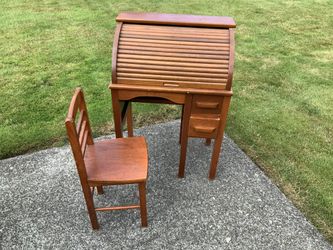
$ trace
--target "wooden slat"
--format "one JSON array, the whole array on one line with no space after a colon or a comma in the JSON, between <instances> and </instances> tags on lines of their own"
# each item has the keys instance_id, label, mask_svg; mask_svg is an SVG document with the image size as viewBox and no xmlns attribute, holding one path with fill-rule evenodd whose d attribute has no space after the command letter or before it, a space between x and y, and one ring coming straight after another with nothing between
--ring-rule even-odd
<instances>
[{"instance_id":1,"label":"wooden slat","mask_svg":"<svg viewBox=\"0 0 333 250\"><path fill-rule=\"evenodd\" d=\"M220 78L216 78L196 77L177 76L169 75L159 75L145 74L125 73L117 73L117 77L119 78L123 77L132 78L161 80L172 80L181 81L200 82L213 82L220 83L226 81L226 79Z\"/></svg>"},{"instance_id":2,"label":"wooden slat","mask_svg":"<svg viewBox=\"0 0 333 250\"><path fill-rule=\"evenodd\" d=\"M146 70L148 69L134 68L118 68L117 72L120 73L137 73L152 74L161 75L190 76L204 77L221 78L227 78L228 76L228 74L215 73L199 72L191 72L181 71L161 70L156 70L152 69Z\"/></svg>"},{"instance_id":3,"label":"wooden slat","mask_svg":"<svg viewBox=\"0 0 333 250\"><path fill-rule=\"evenodd\" d=\"M133 69L131 68L138 69L148 69L148 70L152 69L163 70L167 70L185 72L189 72L218 73L228 73L228 69L226 68L212 68L192 67L185 67L174 65L175 64L169 65L158 65L144 64L133 62L131 63L119 63L118 66L118 70L120 70L128 68Z\"/></svg>"},{"instance_id":4,"label":"wooden slat","mask_svg":"<svg viewBox=\"0 0 333 250\"><path fill-rule=\"evenodd\" d=\"M214 39L229 38L229 34L227 32L225 33L216 33L218 32L205 33L195 32L191 33L185 32L181 30L176 29L172 30L167 30L163 29L157 30L141 30L129 29L123 28L122 33L125 34L140 35L149 33L148 34L153 36L160 35L171 35L179 37L190 38L210 38Z\"/></svg>"},{"instance_id":5,"label":"wooden slat","mask_svg":"<svg viewBox=\"0 0 333 250\"><path fill-rule=\"evenodd\" d=\"M140 55L130 54L125 54L119 53L118 56L118 60L122 58L131 59L136 59L160 61L168 61L183 62L198 63L217 64L228 64L228 60L209 59L195 58L180 57L162 56Z\"/></svg>"},{"instance_id":6,"label":"wooden slat","mask_svg":"<svg viewBox=\"0 0 333 250\"><path fill-rule=\"evenodd\" d=\"M155 44L172 44L177 46L180 45L185 45L203 47L213 47L218 48L229 47L229 44L213 43L205 42L181 41L171 41L167 40L151 39L141 39L122 37L122 35L121 34L120 41L123 42L133 42Z\"/></svg>"},{"instance_id":7,"label":"wooden slat","mask_svg":"<svg viewBox=\"0 0 333 250\"><path fill-rule=\"evenodd\" d=\"M229 57L229 55L211 55L203 54L183 53L178 53L166 52L146 51L135 50L123 49L119 49L118 52L120 54L139 55L149 55L156 56L171 57L192 58L211 59L228 59Z\"/></svg>"},{"instance_id":8,"label":"wooden slat","mask_svg":"<svg viewBox=\"0 0 333 250\"><path fill-rule=\"evenodd\" d=\"M229 41L227 38L223 39L224 38L217 39L209 38L189 37L181 37L177 35L177 36L171 34L167 35L163 35L145 34L134 34L122 33L121 35L121 39L125 38L144 39L156 39L162 41L179 41L183 42L184 41L193 42L216 43L218 44L229 43Z\"/></svg>"},{"instance_id":9,"label":"wooden slat","mask_svg":"<svg viewBox=\"0 0 333 250\"><path fill-rule=\"evenodd\" d=\"M150 43L144 40L140 41L142 42L134 41L126 41L120 40L119 44L120 46L124 45L137 46L151 47L166 48L172 48L189 49L198 50L203 51L201 50L214 51L228 51L229 53L229 45L226 45L221 47L215 46L217 47L211 47L192 45L176 44L166 44Z\"/></svg>"},{"instance_id":10,"label":"wooden slat","mask_svg":"<svg viewBox=\"0 0 333 250\"><path fill-rule=\"evenodd\" d=\"M76 125L76 130L77 134L80 134L81 129L84 116L84 111L83 109L80 113L80 115L78 121Z\"/></svg>"},{"instance_id":11,"label":"wooden slat","mask_svg":"<svg viewBox=\"0 0 333 250\"><path fill-rule=\"evenodd\" d=\"M84 118L80 131L79 136L79 141L80 145L82 145L84 134L86 130L87 122Z\"/></svg>"},{"instance_id":12,"label":"wooden slat","mask_svg":"<svg viewBox=\"0 0 333 250\"><path fill-rule=\"evenodd\" d=\"M85 130L84 134L83 135L83 139L81 147L81 151L83 156L84 156L86 148L88 135L88 130Z\"/></svg>"},{"instance_id":13,"label":"wooden slat","mask_svg":"<svg viewBox=\"0 0 333 250\"><path fill-rule=\"evenodd\" d=\"M168 35L172 34L176 36L183 37L190 37L205 38L222 39L229 38L229 34L227 33L222 33L214 32L209 33L193 32L189 32L175 29L173 30L167 30L163 29L157 30L138 30L124 29L122 34L140 34L159 35Z\"/></svg>"},{"instance_id":14,"label":"wooden slat","mask_svg":"<svg viewBox=\"0 0 333 250\"><path fill-rule=\"evenodd\" d=\"M151 60L151 61L135 59L122 58L118 58L118 62L121 63L128 63L143 64L160 65L171 66L176 65L174 66L192 67L211 68L223 69L227 69L228 67L228 63L224 64L213 64L195 63L183 62L157 61Z\"/></svg>"},{"instance_id":15,"label":"wooden slat","mask_svg":"<svg viewBox=\"0 0 333 250\"><path fill-rule=\"evenodd\" d=\"M121 206L109 207L105 207L95 208L96 211L110 211L117 210L132 209L136 209L140 208L140 205L129 205L125 206Z\"/></svg>"},{"instance_id":16,"label":"wooden slat","mask_svg":"<svg viewBox=\"0 0 333 250\"><path fill-rule=\"evenodd\" d=\"M229 56L229 52L226 48L226 50L217 51L219 50L191 49L185 49L172 47L170 48L163 47L145 46L125 45L119 45L119 50L127 51L131 51L131 53L134 53L138 51L142 51L142 53L145 53L146 51L151 52L163 52L167 53L170 52L182 54L193 54L207 56L215 55L216 56L221 55L225 55Z\"/></svg>"},{"instance_id":17,"label":"wooden slat","mask_svg":"<svg viewBox=\"0 0 333 250\"><path fill-rule=\"evenodd\" d=\"M147 31L159 31L178 32L190 34L219 34L227 34L229 33L229 29L225 29L207 28L184 27L175 26L161 25L152 25L132 24L124 24L123 28L126 32L126 30Z\"/></svg>"}]
</instances>

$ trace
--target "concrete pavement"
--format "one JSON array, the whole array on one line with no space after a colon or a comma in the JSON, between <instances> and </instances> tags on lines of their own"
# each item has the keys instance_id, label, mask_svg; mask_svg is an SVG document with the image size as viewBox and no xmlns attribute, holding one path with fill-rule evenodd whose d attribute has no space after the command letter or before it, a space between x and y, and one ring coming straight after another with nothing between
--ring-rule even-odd
<instances>
[{"instance_id":1,"label":"concrete pavement","mask_svg":"<svg viewBox=\"0 0 333 250\"><path fill-rule=\"evenodd\" d=\"M147 188L148 216L148 228L141 229L139 210L118 211L98 213L101 229L95 232L91 229L78 177L71 152L68 146L41 151L0 161L1 174L0 179L0 212L1 220L0 225L1 249L41 249L50 248L73 249L333 249L332 247L264 174L227 136L224 140L216 180L211 181L207 179L212 146L205 146L202 139L189 139L186 169L186 177L182 179L177 178L179 155L178 135L179 131L179 120L136 130L135 134L145 135L149 149L149 176ZM98 204L113 204L130 203L137 200L136 186L115 186L105 188L105 195L95 196Z\"/></svg>"}]
</instances>

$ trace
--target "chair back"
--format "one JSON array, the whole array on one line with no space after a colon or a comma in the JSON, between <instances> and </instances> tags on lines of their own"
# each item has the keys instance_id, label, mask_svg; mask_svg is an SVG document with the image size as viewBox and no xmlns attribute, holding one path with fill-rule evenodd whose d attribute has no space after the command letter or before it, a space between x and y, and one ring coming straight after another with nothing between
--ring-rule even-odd
<instances>
[{"instance_id":1,"label":"chair back","mask_svg":"<svg viewBox=\"0 0 333 250\"><path fill-rule=\"evenodd\" d=\"M81 88L76 88L75 92L72 98L69 108L65 123L68 137L76 163L80 177L86 179L86 171L84 161L84 157L87 145L90 145L94 144L91 129L87 110L83 92Z\"/></svg>"}]
</instances>

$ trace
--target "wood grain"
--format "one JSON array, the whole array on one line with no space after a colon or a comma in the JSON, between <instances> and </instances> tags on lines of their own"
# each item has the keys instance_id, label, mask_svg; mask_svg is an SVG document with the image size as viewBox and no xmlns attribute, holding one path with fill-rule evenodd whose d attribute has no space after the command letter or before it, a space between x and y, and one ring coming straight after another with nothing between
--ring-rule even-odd
<instances>
[{"instance_id":1,"label":"wood grain","mask_svg":"<svg viewBox=\"0 0 333 250\"><path fill-rule=\"evenodd\" d=\"M159 24L159 25L163 24L187 26L210 27L228 28L237 27L234 21L231 17L211 16L188 15L176 14L147 13L139 12L124 12L117 15L116 21L121 22L125 22L147 24Z\"/></svg>"}]
</instances>

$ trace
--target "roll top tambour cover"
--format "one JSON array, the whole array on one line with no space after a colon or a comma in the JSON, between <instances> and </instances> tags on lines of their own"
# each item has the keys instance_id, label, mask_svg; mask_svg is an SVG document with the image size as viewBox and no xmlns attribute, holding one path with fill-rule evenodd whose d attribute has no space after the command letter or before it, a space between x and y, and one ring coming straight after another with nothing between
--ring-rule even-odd
<instances>
[{"instance_id":1,"label":"roll top tambour cover","mask_svg":"<svg viewBox=\"0 0 333 250\"><path fill-rule=\"evenodd\" d=\"M184 91L192 89L223 90L230 90L231 86L234 60L234 34L233 29L236 25L232 18L228 17L184 15L149 13L121 13L117 18L117 26L113 45L112 84L120 84L137 86L172 88L177 88Z\"/></svg>"}]
</instances>

